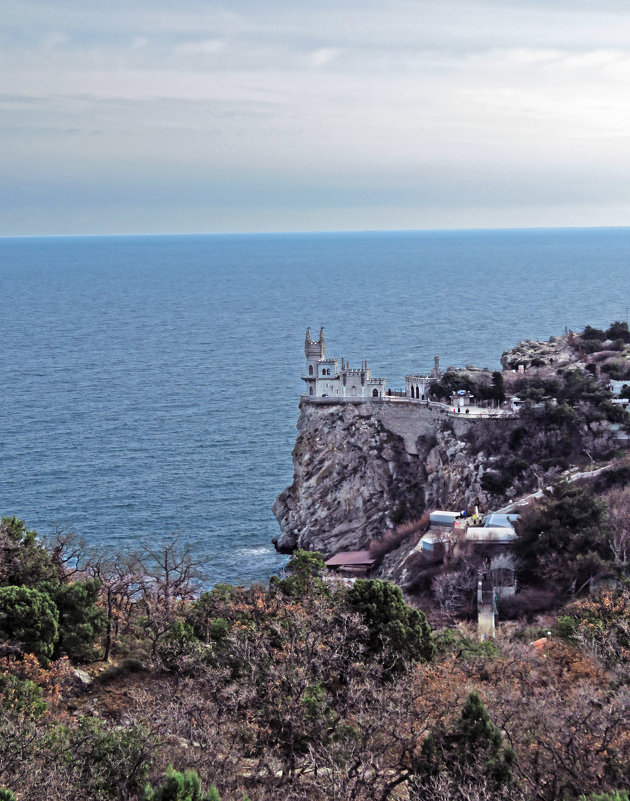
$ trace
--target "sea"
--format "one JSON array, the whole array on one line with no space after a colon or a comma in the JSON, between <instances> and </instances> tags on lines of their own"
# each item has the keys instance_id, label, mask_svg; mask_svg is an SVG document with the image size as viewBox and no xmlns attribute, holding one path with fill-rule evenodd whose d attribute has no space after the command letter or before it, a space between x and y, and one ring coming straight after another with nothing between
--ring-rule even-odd
<instances>
[{"instance_id":1,"label":"sea","mask_svg":"<svg viewBox=\"0 0 630 801\"><path fill-rule=\"evenodd\" d=\"M600 327L627 318L630 301L630 228L534 230L1 238L0 243L0 515L18 516L43 536L59 527L76 532L93 545L108 551L134 549L142 540L154 543L177 533L203 564L207 584L264 582L287 561L270 544L279 529L270 509L275 498L290 482L307 326L315 338L323 325L328 356L346 357L354 367L366 359L374 375L387 378L389 388L403 388L405 374L429 371L437 354L442 366L472 364L498 369L501 353L522 339L545 339L589 324Z\"/></svg>"}]
</instances>

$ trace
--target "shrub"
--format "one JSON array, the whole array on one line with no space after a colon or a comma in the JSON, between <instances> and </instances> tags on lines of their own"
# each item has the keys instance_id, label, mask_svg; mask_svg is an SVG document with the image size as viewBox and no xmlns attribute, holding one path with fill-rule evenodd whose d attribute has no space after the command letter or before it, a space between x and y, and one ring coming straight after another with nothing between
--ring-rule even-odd
<instances>
[{"instance_id":1,"label":"shrub","mask_svg":"<svg viewBox=\"0 0 630 801\"><path fill-rule=\"evenodd\" d=\"M622 380L624 376L625 372L625 365L618 361L606 361L601 366L601 370L605 373L609 375L613 380Z\"/></svg>"},{"instance_id":2,"label":"shrub","mask_svg":"<svg viewBox=\"0 0 630 801\"><path fill-rule=\"evenodd\" d=\"M583 600L572 603L564 610L565 614L558 618L558 632L564 639L581 644L596 654L601 661L609 667L621 663L630 663L630 632L628 628L630 617L630 586L623 585L615 589L602 591Z\"/></svg>"},{"instance_id":3,"label":"shrub","mask_svg":"<svg viewBox=\"0 0 630 801\"><path fill-rule=\"evenodd\" d=\"M486 471L481 479L481 485L484 490L493 494L501 494L505 492L512 482L512 476L505 474L501 474L495 471Z\"/></svg>"},{"instance_id":4,"label":"shrub","mask_svg":"<svg viewBox=\"0 0 630 801\"><path fill-rule=\"evenodd\" d=\"M551 591L537 588L528 588L512 596L502 596L497 600L498 611L501 618L513 620L523 618L530 620L536 615L553 608L558 602L557 594Z\"/></svg>"},{"instance_id":5,"label":"shrub","mask_svg":"<svg viewBox=\"0 0 630 801\"><path fill-rule=\"evenodd\" d=\"M208 646L202 644L195 635L193 627L189 623L177 620L158 645L158 654L163 664L167 669L183 673L193 671L208 663L212 653Z\"/></svg>"},{"instance_id":6,"label":"shrub","mask_svg":"<svg viewBox=\"0 0 630 801\"><path fill-rule=\"evenodd\" d=\"M142 726L135 725L124 728L108 728L96 718L80 718L77 727L59 727L56 734L56 746L63 757L66 768L77 776L74 781L80 782L85 798L104 800L132 799L139 796L146 781L156 741Z\"/></svg>"},{"instance_id":7,"label":"shrub","mask_svg":"<svg viewBox=\"0 0 630 801\"><path fill-rule=\"evenodd\" d=\"M607 339L607 335L605 331L587 325L584 330L582 334L582 338L586 340L593 340L604 341Z\"/></svg>"},{"instance_id":8,"label":"shrub","mask_svg":"<svg viewBox=\"0 0 630 801\"><path fill-rule=\"evenodd\" d=\"M326 566L321 553L316 551L310 551L297 549L292 555L285 569L288 575L283 580L273 576L270 584L278 588L287 595L295 597L303 597L310 594L314 591L326 593L327 589L326 584L320 577Z\"/></svg>"},{"instance_id":9,"label":"shrub","mask_svg":"<svg viewBox=\"0 0 630 801\"><path fill-rule=\"evenodd\" d=\"M0 637L12 642L17 642L22 646L25 652L32 653L45 665L53 654L54 645L57 640L59 615L57 608L48 595L37 590L24 587L11 586L0 588Z\"/></svg>"},{"instance_id":10,"label":"shrub","mask_svg":"<svg viewBox=\"0 0 630 801\"><path fill-rule=\"evenodd\" d=\"M626 343L630 343L630 333L627 322L614 321L610 326L606 332L606 338L613 340L620 340Z\"/></svg>"},{"instance_id":11,"label":"shrub","mask_svg":"<svg viewBox=\"0 0 630 801\"><path fill-rule=\"evenodd\" d=\"M407 541L411 543L417 542L422 535L427 529L429 521L429 513L425 513L419 519L404 524L386 532L380 539L371 540L369 546L370 555L376 559L380 559L388 553L399 547L402 543Z\"/></svg>"},{"instance_id":12,"label":"shrub","mask_svg":"<svg viewBox=\"0 0 630 801\"><path fill-rule=\"evenodd\" d=\"M581 349L587 354L592 354L601 351L602 347L602 342L599 340L582 340L580 344L581 344Z\"/></svg>"},{"instance_id":13,"label":"shrub","mask_svg":"<svg viewBox=\"0 0 630 801\"><path fill-rule=\"evenodd\" d=\"M221 801L216 788L211 787L207 794L203 793L199 777L195 770L186 770L180 773L169 766L165 781L157 788L153 789L149 783L145 788L144 801Z\"/></svg>"},{"instance_id":14,"label":"shrub","mask_svg":"<svg viewBox=\"0 0 630 801\"><path fill-rule=\"evenodd\" d=\"M59 639L55 648L55 657L65 655L74 661L87 662L97 658L95 643L105 629L105 612L97 604L100 586L96 579L65 584L54 585L48 584L40 585L40 589L45 590L56 606L59 612Z\"/></svg>"},{"instance_id":15,"label":"shrub","mask_svg":"<svg viewBox=\"0 0 630 801\"><path fill-rule=\"evenodd\" d=\"M38 718L46 711L47 705L42 699L42 689L32 681L27 679L23 680L9 673L0 673L0 697L1 705L4 710L10 709L31 718Z\"/></svg>"}]
</instances>

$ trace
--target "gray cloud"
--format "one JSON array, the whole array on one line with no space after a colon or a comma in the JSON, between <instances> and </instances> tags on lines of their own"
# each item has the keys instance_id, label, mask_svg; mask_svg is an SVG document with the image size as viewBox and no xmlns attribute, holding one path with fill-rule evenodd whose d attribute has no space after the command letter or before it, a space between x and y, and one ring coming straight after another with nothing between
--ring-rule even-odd
<instances>
[{"instance_id":1,"label":"gray cloud","mask_svg":"<svg viewBox=\"0 0 630 801\"><path fill-rule=\"evenodd\" d=\"M0 233L22 233L58 227L103 230L210 230L487 225L537 224L575 224L628 222L630 49L627 44L630 10L622 2L509 2L502 0L393 0L389 4L343 0L312 4L274 0L264 5L236 0L228 5L187 0L176 7L165 0L110 3L25 0L8 8L0 41L0 128L3 132L0 172L13 200L4 204Z\"/></svg>"}]
</instances>

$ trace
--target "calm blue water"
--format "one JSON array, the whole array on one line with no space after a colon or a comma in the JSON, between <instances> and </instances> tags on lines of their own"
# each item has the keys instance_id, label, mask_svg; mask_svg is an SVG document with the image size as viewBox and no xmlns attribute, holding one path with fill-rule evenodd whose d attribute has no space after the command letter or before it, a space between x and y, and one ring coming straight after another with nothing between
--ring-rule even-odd
<instances>
[{"instance_id":1,"label":"calm blue water","mask_svg":"<svg viewBox=\"0 0 630 801\"><path fill-rule=\"evenodd\" d=\"M523 338L546 338L567 326L602 325L625 317L630 298L630 229L536 231L0 239L0 361L2 385L0 412L0 514L21 516L42 534L60 523L105 546L131 545L140 538L181 532L202 555L211 581L247 582L266 578L284 562L269 543L277 528L270 504L292 478L291 451L295 437L305 327L310 325L315 336L324 324L329 355L347 356L355 367L366 357L376 376L385 375L392 388L403 386L405 373L430 369L434 353L448 364L497 367L501 352Z\"/></svg>"}]
</instances>

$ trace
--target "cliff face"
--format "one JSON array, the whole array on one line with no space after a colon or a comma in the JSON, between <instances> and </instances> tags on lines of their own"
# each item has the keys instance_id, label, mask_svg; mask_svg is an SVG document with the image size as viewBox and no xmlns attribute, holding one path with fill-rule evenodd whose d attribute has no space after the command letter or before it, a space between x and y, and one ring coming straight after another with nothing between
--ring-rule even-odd
<instances>
[{"instance_id":1,"label":"cliff face","mask_svg":"<svg viewBox=\"0 0 630 801\"><path fill-rule=\"evenodd\" d=\"M402 520L419 517L425 508L455 508L488 503L488 495L481 489L480 480L488 460L485 454L471 455L465 437L471 422L448 419L435 410L416 404L373 403L315 404L302 401L298 426L298 437L293 451L294 481L276 500L272 508L282 531L273 541L278 550L288 552L296 548L320 549L326 556L342 550L360 549Z\"/></svg>"}]
</instances>

